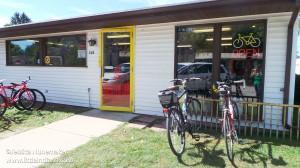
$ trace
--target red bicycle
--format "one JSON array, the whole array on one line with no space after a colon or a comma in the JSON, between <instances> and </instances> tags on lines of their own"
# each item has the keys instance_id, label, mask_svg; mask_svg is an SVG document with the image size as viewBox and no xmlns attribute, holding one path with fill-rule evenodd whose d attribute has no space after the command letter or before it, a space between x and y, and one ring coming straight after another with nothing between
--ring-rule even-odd
<instances>
[{"instance_id":1,"label":"red bicycle","mask_svg":"<svg viewBox=\"0 0 300 168\"><path fill-rule=\"evenodd\" d=\"M23 80L21 84L11 83L12 84L6 86L2 83L6 80L1 80L0 83L0 116L2 116L5 112L7 108L15 107L19 110L31 110L31 109L35 104L36 100L36 96L35 92L31 89L30 90L27 86L28 81L30 81L30 77L26 80L24 82ZM10 91L10 96L7 95L9 95L8 90Z\"/></svg>"}]
</instances>

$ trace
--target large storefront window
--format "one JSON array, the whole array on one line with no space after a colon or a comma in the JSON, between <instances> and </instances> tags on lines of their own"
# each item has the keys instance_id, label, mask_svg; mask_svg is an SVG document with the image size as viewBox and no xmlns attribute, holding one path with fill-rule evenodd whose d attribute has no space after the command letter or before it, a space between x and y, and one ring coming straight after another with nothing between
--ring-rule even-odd
<instances>
[{"instance_id":1,"label":"large storefront window","mask_svg":"<svg viewBox=\"0 0 300 168\"><path fill-rule=\"evenodd\" d=\"M176 58L177 62L175 64L176 68L175 75L178 78L184 78L199 77L206 80L197 85L197 91L202 91L206 94L216 80L222 80L231 79L236 80L245 79L247 87L244 89L233 86L233 91L237 97L250 101L262 101L263 96L264 66L265 29L265 22L250 22L223 24L217 24L209 26L181 26L176 28Z\"/></svg>"},{"instance_id":2,"label":"large storefront window","mask_svg":"<svg viewBox=\"0 0 300 168\"><path fill-rule=\"evenodd\" d=\"M39 54L40 48L40 43L38 39L28 39L26 40L14 40L9 42L8 44L7 53L9 56L7 62L8 65L39 65L41 62L38 61L40 56L40 52Z\"/></svg>"},{"instance_id":3,"label":"large storefront window","mask_svg":"<svg viewBox=\"0 0 300 168\"><path fill-rule=\"evenodd\" d=\"M264 55L264 49L265 27L263 23L255 24L238 24L226 25L222 26L230 29L230 31L222 31L221 42L221 64L226 68L231 79L235 80L246 79L246 89L242 89L241 92L237 91L238 96L255 100L262 100L263 90L263 71L264 63L263 59Z\"/></svg>"},{"instance_id":4,"label":"large storefront window","mask_svg":"<svg viewBox=\"0 0 300 168\"><path fill-rule=\"evenodd\" d=\"M86 39L85 35L76 35L78 36L73 36L53 37L47 38L47 55L44 59L45 64L49 66L85 66L86 64Z\"/></svg>"},{"instance_id":5,"label":"large storefront window","mask_svg":"<svg viewBox=\"0 0 300 168\"><path fill-rule=\"evenodd\" d=\"M213 44L214 26L190 26L185 27L177 27L177 32L176 53L177 57L176 74L177 78L184 79L184 78L199 77L206 80L201 81L197 81L198 83L193 84L195 91L201 91L205 92L209 89L212 76L212 70L213 48Z\"/></svg>"},{"instance_id":6,"label":"large storefront window","mask_svg":"<svg viewBox=\"0 0 300 168\"><path fill-rule=\"evenodd\" d=\"M86 50L86 35L71 35L67 36L58 36L45 38L31 39L27 39L7 41L7 65L33 66L60 66L71 67L75 66L78 67L82 67L86 66L86 59L87 55Z\"/></svg>"}]
</instances>

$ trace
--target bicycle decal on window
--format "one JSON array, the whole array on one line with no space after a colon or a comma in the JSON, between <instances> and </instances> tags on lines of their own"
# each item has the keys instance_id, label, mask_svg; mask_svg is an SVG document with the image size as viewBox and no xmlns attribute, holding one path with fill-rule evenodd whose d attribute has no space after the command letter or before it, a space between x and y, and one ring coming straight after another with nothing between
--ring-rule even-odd
<instances>
[{"instance_id":1,"label":"bicycle decal on window","mask_svg":"<svg viewBox=\"0 0 300 168\"><path fill-rule=\"evenodd\" d=\"M236 48L242 48L244 45L253 47L254 48L259 47L261 44L261 40L258 38L254 37L253 33L249 33L249 35L246 35L244 36L240 34L238 34L238 38L233 41L233 46Z\"/></svg>"}]
</instances>

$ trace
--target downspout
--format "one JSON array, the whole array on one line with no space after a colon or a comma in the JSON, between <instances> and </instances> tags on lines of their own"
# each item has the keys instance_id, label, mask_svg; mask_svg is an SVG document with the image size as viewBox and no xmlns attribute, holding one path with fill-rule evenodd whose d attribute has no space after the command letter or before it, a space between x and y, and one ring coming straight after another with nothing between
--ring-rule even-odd
<instances>
[{"instance_id":1,"label":"downspout","mask_svg":"<svg viewBox=\"0 0 300 168\"><path fill-rule=\"evenodd\" d=\"M284 91L283 100L283 104L289 104L290 89L290 85L291 69L292 60L293 52L292 54L293 49L294 29L295 23L298 17L300 9L300 0L295 0L295 7L292 14L291 18L288 25L287 45L286 59L285 72ZM284 110L282 114L282 119L283 125L286 129L290 129L291 127L291 122L293 121L289 121L290 116L291 118L291 113L288 108L287 115L284 122Z\"/></svg>"},{"instance_id":2,"label":"downspout","mask_svg":"<svg viewBox=\"0 0 300 168\"><path fill-rule=\"evenodd\" d=\"M287 45L286 61L285 70L285 77L284 88L284 92L283 103L285 104L289 104L289 100L290 84L291 66L292 57L293 53L292 52L293 48L293 44L294 28L296 20L298 17L300 9L300 5L298 0L296 2L296 7L293 11L291 18L289 22L288 28Z\"/></svg>"}]
</instances>

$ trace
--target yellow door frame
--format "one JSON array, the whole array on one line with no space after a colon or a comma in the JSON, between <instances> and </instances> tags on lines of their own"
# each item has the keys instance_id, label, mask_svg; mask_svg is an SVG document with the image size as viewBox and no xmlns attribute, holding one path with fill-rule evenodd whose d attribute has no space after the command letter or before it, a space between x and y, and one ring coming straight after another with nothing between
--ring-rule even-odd
<instances>
[{"instance_id":1,"label":"yellow door frame","mask_svg":"<svg viewBox=\"0 0 300 168\"><path fill-rule=\"evenodd\" d=\"M129 26L127 27L108 28L100 29L99 32L99 39L98 41L100 42L99 47L100 51L99 58L99 65L101 69L100 84L100 110L111 111L129 112L133 112L134 110L134 69L133 71L134 63L134 44L135 46L134 39L134 35L135 31L134 26ZM129 32L130 34L130 107L121 107L109 106L105 106L101 103L103 103L102 90L102 83L103 71L104 65L103 67L104 49L103 51L104 45L103 34L109 32Z\"/></svg>"}]
</instances>

